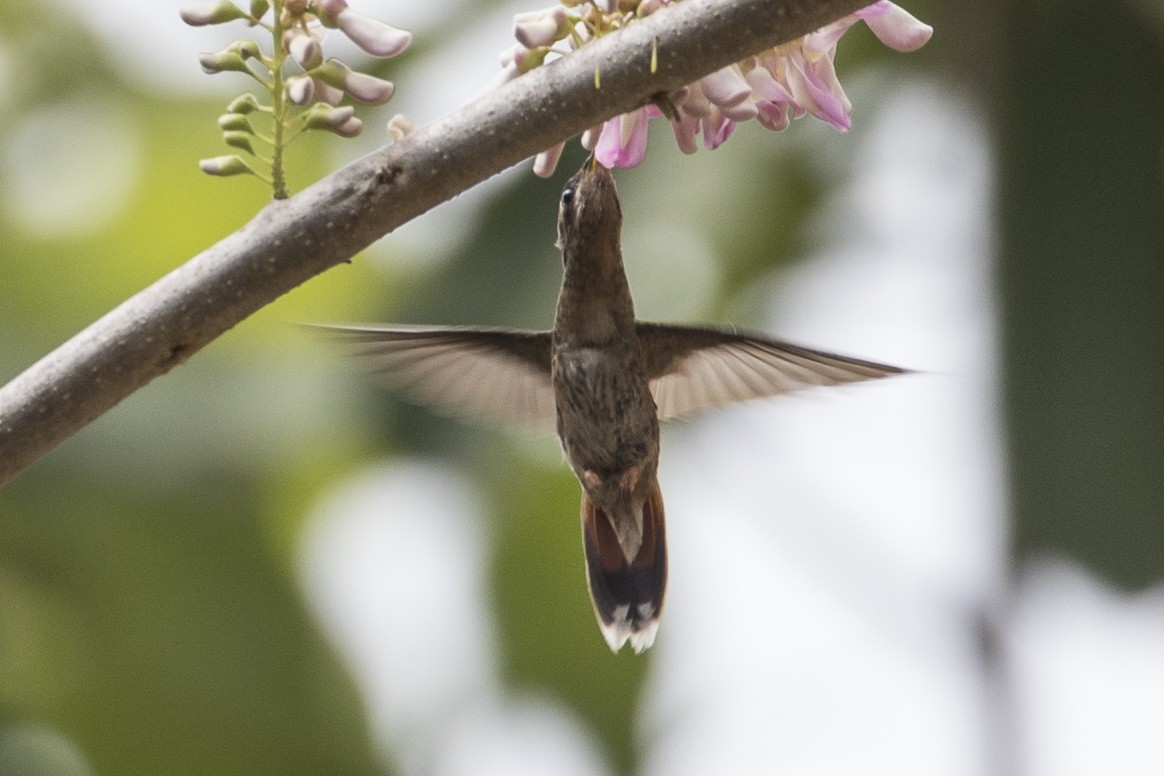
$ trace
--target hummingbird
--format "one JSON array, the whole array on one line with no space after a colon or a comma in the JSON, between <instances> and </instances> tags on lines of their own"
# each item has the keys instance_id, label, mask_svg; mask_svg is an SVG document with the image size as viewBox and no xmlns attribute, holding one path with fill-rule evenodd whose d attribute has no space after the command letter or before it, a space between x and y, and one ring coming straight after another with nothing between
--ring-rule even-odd
<instances>
[{"instance_id":1,"label":"hummingbird","mask_svg":"<svg viewBox=\"0 0 1164 776\"><path fill-rule=\"evenodd\" d=\"M734 329L637 321L621 254L622 207L611 172L592 157L567 182L560 196L557 233L564 273L552 331L537 331L487 327L378 325L362 327L328 327L354 343L387 384L407 393L413 401L456 415L484 415L503 422L555 423L564 455L581 486L581 526L588 588L601 634L615 654L628 642L637 654L654 644L664 602L668 569L664 507L657 475L660 451L660 422L710 407L817 386L846 384L904 373L901 368L802 347Z\"/></svg>"}]
</instances>

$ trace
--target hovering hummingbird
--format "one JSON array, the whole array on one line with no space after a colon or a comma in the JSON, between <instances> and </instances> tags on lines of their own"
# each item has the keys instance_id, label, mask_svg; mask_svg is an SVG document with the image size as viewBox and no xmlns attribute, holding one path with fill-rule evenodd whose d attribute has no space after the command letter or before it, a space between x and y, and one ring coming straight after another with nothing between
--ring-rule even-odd
<instances>
[{"instance_id":1,"label":"hovering hummingbird","mask_svg":"<svg viewBox=\"0 0 1164 776\"><path fill-rule=\"evenodd\" d=\"M637 322L620 252L621 207L612 174L592 158L567 183L561 195L557 230L564 266L564 276L552 332L472 327L329 327L364 346L361 351L392 386L405 391L416 401L457 414L490 415L499 420L555 421L564 454L582 487L581 520L588 586L599 626L609 647L617 653L628 640L637 654L653 645L661 615L667 578L664 508L657 477L660 421L705 408L814 386L843 384L904 373L897 367L817 351L731 329Z\"/></svg>"}]
</instances>

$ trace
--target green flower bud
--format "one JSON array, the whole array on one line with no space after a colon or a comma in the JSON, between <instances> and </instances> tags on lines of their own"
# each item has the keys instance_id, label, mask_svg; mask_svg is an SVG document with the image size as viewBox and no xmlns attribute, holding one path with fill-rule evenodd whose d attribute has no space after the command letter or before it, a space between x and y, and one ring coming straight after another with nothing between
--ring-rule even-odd
<instances>
[{"instance_id":1,"label":"green flower bud","mask_svg":"<svg viewBox=\"0 0 1164 776\"><path fill-rule=\"evenodd\" d=\"M345 92L355 100L368 104L383 104L391 98L395 88L391 82L351 70L344 62L334 58L330 58L321 65L309 71L308 75Z\"/></svg>"},{"instance_id":2,"label":"green flower bud","mask_svg":"<svg viewBox=\"0 0 1164 776\"><path fill-rule=\"evenodd\" d=\"M235 40L226 49L235 51L244 59L259 59L261 56L261 49L256 41L248 39Z\"/></svg>"},{"instance_id":3,"label":"green flower bud","mask_svg":"<svg viewBox=\"0 0 1164 776\"><path fill-rule=\"evenodd\" d=\"M220 51L211 53L203 53L199 55L199 60L205 73L212 74L227 71L250 72L246 63L246 59L259 59L261 55L260 47L254 40L236 40Z\"/></svg>"},{"instance_id":4,"label":"green flower bud","mask_svg":"<svg viewBox=\"0 0 1164 776\"><path fill-rule=\"evenodd\" d=\"M227 71L249 72L244 59L236 52L228 49L217 52L199 54L199 61L204 72L208 74L214 74Z\"/></svg>"},{"instance_id":5,"label":"green flower bud","mask_svg":"<svg viewBox=\"0 0 1164 776\"><path fill-rule=\"evenodd\" d=\"M254 155L254 152L251 143L251 137L248 133L239 131L224 131L223 136L224 142L229 146L238 148Z\"/></svg>"},{"instance_id":6,"label":"green flower bud","mask_svg":"<svg viewBox=\"0 0 1164 776\"><path fill-rule=\"evenodd\" d=\"M321 65L309 71L308 75L338 89L343 90L348 76L352 71L341 61L335 58L329 58Z\"/></svg>"},{"instance_id":7,"label":"green flower bud","mask_svg":"<svg viewBox=\"0 0 1164 776\"><path fill-rule=\"evenodd\" d=\"M245 174L257 174L247 163L244 159L236 155L229 155L200 160L199 166L202 171L211 175L224 177Z\"/></svg>"},{"instance_id":8,"label":"green flower bud","mask_svg":"<svg viewBox=\"0 0 1164 776\"><path fill-rule=\"evenodd\" d=\"M252 93L245 93L240 95L230 102L226 108L227 113L240 114L248 114L254 112L260 108L258 101Z\"/></svg>"},{"instance_id":9,"label":"green flower bud","mask_svg":"<svg viewBox=\"0 0 1164 776\"><path fill-rule=\"evenodd\" d=\"M334 28L339 26L338 16L342 13L347 10L347 5L346 0L318 0L316 7L320 20L325 27Z\"/></svg>"},{"instance_id":10,"label":"green flower bud","mask_svg":"<svg viewBox=\"0 0 1164 776\"><path fill-rule=\"evenodd\" d=\"M351 106L335 107L322 103L315 103L304 115L304 128L310 130L316 130L320 129L332 131L348 122L354 115L354 110Z\"/></svg>"},{"instance_id":11,"label":"green flower bud","mask_svg":"<svg viewBox=\"0 0 1164 776\"><path fill-rule=\"evenodd\" d=\"M525 73L535 68L543 65L546 57L552 49L548 46L543 46L533 49L521 50L520 46L514 50L514 63L517 68L519 73Z\"/></svg>"},{"instance_id":12,"label":"green flower bud","mask_svg":"<svg viewBox=\"0 0 1164 776\"><path fill-rule=\"evenodd\" d=\"M266 0L251 0L250 7L250 11L251 17L257 20L264 16L270 8L270 3Z\"/></svg>"},{"instance_id":13,"label":"green flower bud","mask_svg":"<svg viewBox=\"0 0 1164 776\"><path fill-rule=\"evenodd\" d=\"M183 21L192 26L214 25L241 19L248 19L248 15L233 3L224 1L225 2L198 4L180 9L180 15Z\"/></svg>"},{"instance_id":14,"label":"green flower bud","mask_svg":"<svg viewBox=\"0 0 1164 776\"><path fill-rule=\"evenodd\" d=\"M224 131L235 131L253 135L254 131L245 115L237 113L227 113L220 116L217 121L219 128Z\"/></svg>"}]
</instances>

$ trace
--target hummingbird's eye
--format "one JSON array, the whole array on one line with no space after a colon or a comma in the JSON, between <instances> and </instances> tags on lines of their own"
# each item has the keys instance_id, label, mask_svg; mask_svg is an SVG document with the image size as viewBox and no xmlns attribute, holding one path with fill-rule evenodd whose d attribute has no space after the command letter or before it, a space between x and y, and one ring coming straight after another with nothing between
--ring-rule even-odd
<instances>
[{"instance_id":1,"label":"hummingbird's eye","mask_svg":"<svg viewBox=\"0 0 1164 776\"><path fill-rule=\"evenodd\" d=\"M563 191L561 198L562 205L569 207L572 203L575 194L575 190L573 186L567 186Z\"/></svg>"}]
</instances>

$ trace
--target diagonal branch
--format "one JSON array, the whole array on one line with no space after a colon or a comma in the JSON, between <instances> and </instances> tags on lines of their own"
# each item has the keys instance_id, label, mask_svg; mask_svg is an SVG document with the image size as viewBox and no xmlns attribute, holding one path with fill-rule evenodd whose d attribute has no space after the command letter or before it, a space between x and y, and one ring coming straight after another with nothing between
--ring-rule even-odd
<instances>
[{"instance_id":1,"label":"diagonal branch","mask_svg":"<svg viewBox=\"0 0 1164 776\"><path fill-rule=\"evenodd\" d=\"M149 381L173 368L231 327L286 292L336 264L344 262L383 235L481 181L562 140L645 103L652 94L671 91L731 63L810 32L867 4L870 0L686 0L662 10L551 65L538 68L399 141L345 167L288 200L272 202L246 225L112 310L0 389L0 485ZM657 48L657 69L651 73L651 49ZM595 88L595 69L601 70L601 88Z\"/></svg>"}]
</instances>

